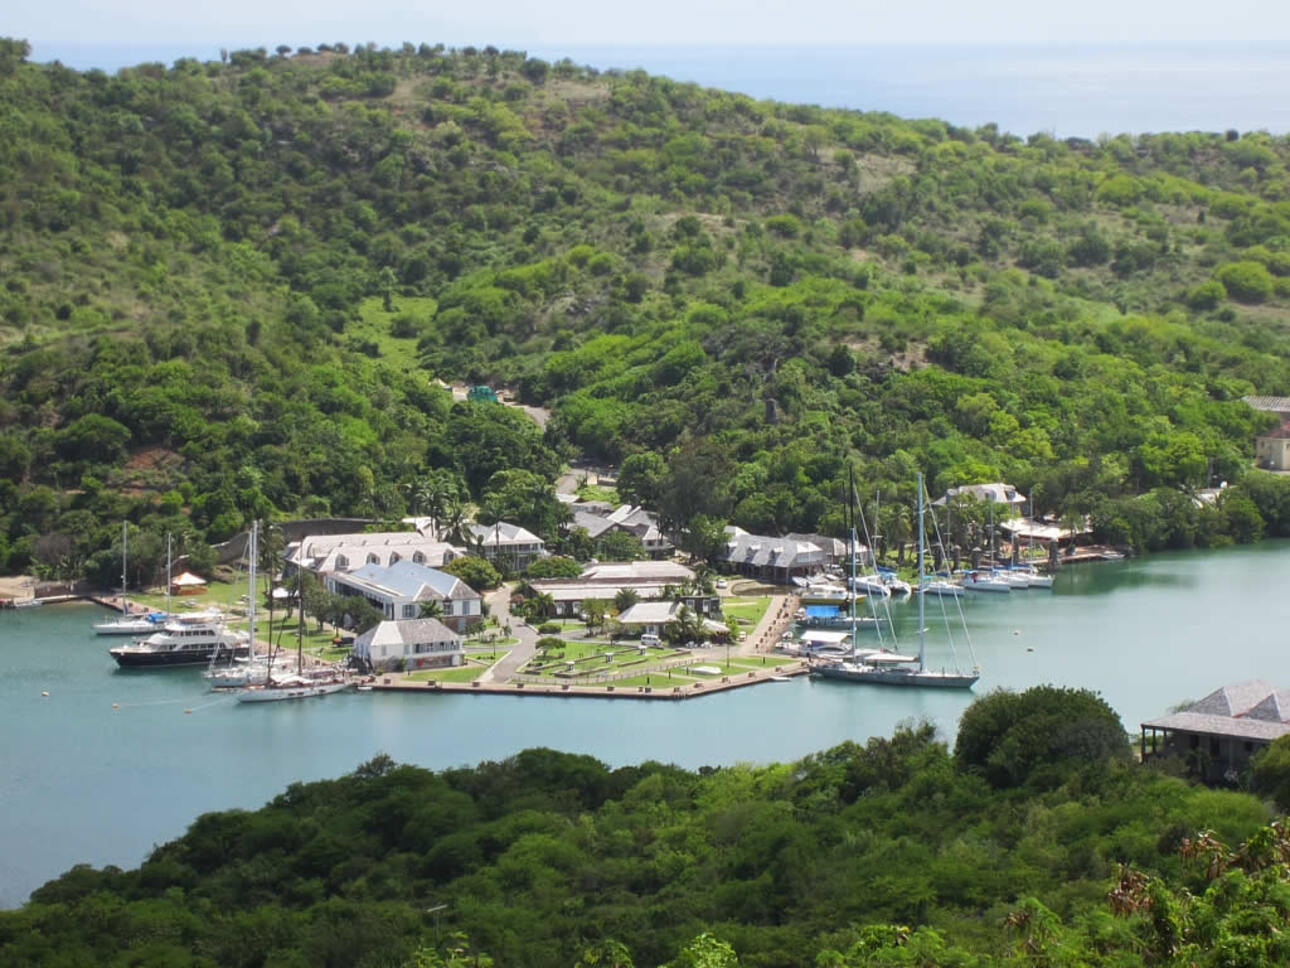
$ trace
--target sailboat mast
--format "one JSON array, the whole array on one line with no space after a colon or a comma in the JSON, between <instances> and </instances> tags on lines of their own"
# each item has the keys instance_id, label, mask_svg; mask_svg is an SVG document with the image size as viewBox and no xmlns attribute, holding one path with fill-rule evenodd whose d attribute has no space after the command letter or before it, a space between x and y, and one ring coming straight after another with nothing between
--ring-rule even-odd
<instances>
[{"instance_id":1,"label":"sailboat mast","mask_svg":"<svg viewBox=\"0 0 1290 968\"><path fill-rule=\"evenodd\" d=\"M248 547L248 586L249 590L248 605L249 643L250 654L254 656L255 646L256 566L257 552L257 537L258 521L253 521L250 532Z\"/></svg>"},{"instance_id":2,"label":"sailboat mast","mask_svg":"<svg viewBox=\"0 0 1290 968\"><path fill-rule=\"evenodd\" d=\"M166 606L165 611L169 614L171 610L171 600L172 562L172 535L168 531L167 538L167 566L166 573L165 598Z\"/></svg>"},{"instance_id":3,"label":"sailboat mast","mask_svg":"<svg viewBox=\"0 0 1290 968\"><path fill-rule=\"evenodd\" d=\"M849 490L848 499L849 536L850 549L850 579L848 591L849 614L851 637L851 657L855 656L857 645L856 602L857 592L856 586L857 568L857 539L855 503L854 468L849 465L848 484Z\"/></svg>"},{"instance_id":4,"label":"sailboat mast","mask_svg":"<svg viewBox=\"0 0 1290 968\"><path fill-rule=\"evenodd\" d=\"M918 528L917 567L919 588L918 601L919 649L918 659L920 672L924 671L925 651L925 637L924 616L925 606L923 590L924 560L924 519L923 496L923 477L921 472L916 472Z\"/></svg>"},{"instance_id":5,"label":"sailboat mast","mask_svg":"<svg viewBox=\"0 0 1290 968\"><path fill-rule=\"evenodd\" d=\"M129 609L127 595L128 581L127 576L128 570L127 566L128 560L128 522L123 521L122 532L122 544L123 548L122 561L122 576L121 605L122 615L129 616Z\"/></svg>"}]
</instances>

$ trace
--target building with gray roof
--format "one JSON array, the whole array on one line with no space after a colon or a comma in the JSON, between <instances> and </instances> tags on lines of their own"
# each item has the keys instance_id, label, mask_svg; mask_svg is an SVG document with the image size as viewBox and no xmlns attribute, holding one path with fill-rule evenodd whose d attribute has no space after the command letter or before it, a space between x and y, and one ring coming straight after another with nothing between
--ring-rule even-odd
<instances>
[{"instance_id":1,"label":"building with gray roof","mask_svg":"<svg viewBox=\"0 0 1290 968\"><path fill-rule=\"evenodd\" d=\"M751 534L738 528L727 527L728 541L724 552L719 559L729 569L744 575L786 585L796 578L804 578L822 571L829 560L825 551L812 542L785 537L771 537Z\"/></svg>"},{"instance_id":2,"label":"building with gray roof","mask_svg":"<svg viewBox=\"0 0 1290 968\"><path fill-rule=\"evenodd\" d=\"M403 620L420 618L422 602L438 601L442 610L441 621L460 633L472 622L482 617L482 597L462 580L450 574L409 561L400 561L390 566L366 565L350 573L334 573L326 577L327 588L334 593L361 596L380 609L387 620Z\"/></svg>"},{"instance_id":3,"label":"building with gray roof","mask_svg":"<svg viewBox=\"0 0 1290 968\"><path fill-rule=\"evenodd\" d=\"M1290 734L1290 691L1275 687L1263 680L1250 680L1221 687L1184 709L1139 725L1142 760L1157 756L1177 756L1183 759L1191 771L1209 783L1235 783L1255 752L1281 737Z\"/></svg>"},{"instance_id":4,"label":"building with gray roof","mask_svg":"<svg viewBox=\"0 0 1290 968\"><path fill-rule=\"evenodd\" d=\"M466 526L468 542L472 549L480 553L491 562L503 561L517 571L521 571L533 561L548 554L543 540L523 527L505 522L486 524L472 523Z\"/></svg>"}]
</instances>

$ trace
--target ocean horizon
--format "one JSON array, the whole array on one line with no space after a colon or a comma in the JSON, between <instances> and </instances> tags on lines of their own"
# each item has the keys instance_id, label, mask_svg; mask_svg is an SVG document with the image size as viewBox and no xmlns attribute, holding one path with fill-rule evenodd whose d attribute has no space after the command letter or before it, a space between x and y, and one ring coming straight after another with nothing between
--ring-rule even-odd
<instances>
[{"instance_id":1,"label":"ocean horizon","mask_svg":"<svg viewBox=\"0 0 1290 968\"><path fill-rule=\"evenodd\" d=\"M1019 136L1043 132L1059 138L1178 131L1290 131L1290 44L1261 45L1059 46L941 46L925 45L846 47L583 46L526 48L530 55L554 61L565 58L603 70L643 69L651 73L780 102L889 113L908 119L936 118L957 126L977 127L990 123ZM183 57L218 61L221 48L197 44L45 44L33 41L32 60L111 72L145 62L171 63Z\"/></svg>"}]
</instances>

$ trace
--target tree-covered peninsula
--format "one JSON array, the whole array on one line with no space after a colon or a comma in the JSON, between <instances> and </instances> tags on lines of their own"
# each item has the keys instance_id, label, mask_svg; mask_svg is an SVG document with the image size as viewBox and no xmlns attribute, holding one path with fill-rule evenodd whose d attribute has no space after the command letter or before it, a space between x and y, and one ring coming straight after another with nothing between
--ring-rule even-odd
<instances>
[{"instance_id":1,"label":"tree-covered peninsula","mask_svg":"<svg viewBox=\"0 0 1290 968\"><path fill-rule=\"evenodd\" d=\"M5 40L0 57L0 570L107 578L117 569L108 549L124 517L151 534L176 533L192 556L258 517L337 514L391 518L416 508L419 482L440 473L470 502L504 489L540 489L575 454L619 465L622 496L658 509L673 529L730 521L755 532L840 531L847 462L855 462L865 497L882 490L893 534L907 521L915 468L935 489L1003 478L1034 497L1039 511L1064 519L1087 515L1103 539L1149 549L1290 534L1290 500L1281 482L1249 473L1254 436L1274 421L1241 402L1247 394L1290 394L1290 212L1287 139L1254 132L1188 133L1059 140L860 112L767 102L635 72L608 72L497 50L420 45L234 51L219 63L143 64L112 75L35 62L25 41ZM437 381L494 384L552 412L544 431L513 409L453 400ZM1194 501L1193 491L1221 480L1232 484L1216 504ZM555 538L555 515L531 523Z\"/></svg>"},{"instance_id":2,"label":"tree-covered peninsula","mask_svg":"<svg viewBox=\"0 0 1290 968\"><path fill-rule=\"evenodd\" d=\"M341 780L292 785L261 810L207 814L133 870L76 868L38 889L23 910L0 913L0 961L11 966L432 966L796 968L1047 966L1274 966L1290 959L1290 836L1250 794L1206 790L1133 763L1117 714L1091 693L1043 686L1021 694L993 693L968 709L952 752L924 725L860 745L850 742L792 764L684 770L655 762L610 770L589 757L531 749L505 761L434 773L376 758Z\"/></svg>"}]
</instances>

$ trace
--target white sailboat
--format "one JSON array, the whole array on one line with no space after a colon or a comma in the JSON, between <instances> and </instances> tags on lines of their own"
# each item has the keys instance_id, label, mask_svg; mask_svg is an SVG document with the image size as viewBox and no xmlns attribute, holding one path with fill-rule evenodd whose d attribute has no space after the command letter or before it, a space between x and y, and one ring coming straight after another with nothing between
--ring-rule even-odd
<instances>
[{"instance_id":1,"label":"white sailboat","mask_svg":"<svg viewBox=\"0 0 1290 968\"><path fill-rule=\"evenodd\" d=\"M95 623L93 629L97 635L147 635L157 630L168 616L169 610L144 614L131 614L127 596L128 582L128 522L122 522L122 571L121 604L122 616L116 619Z\"/></svg>"},{"instance_id":2,"label":"white sailboat","mask_svg":"<svg viewBox=\"0 0 1290 968\"><path fill-rule=\"evenodd\" d=\"M273 675L273 646L271 641L262 682L246 685L237 695L238 703L259 703L292 700L316 697L342 691L351 687L352 682L340 672L323 678L304 674L302 651L304 617L301 611L298 627L297 669L295 674ZM254 643L256 594L255 583L257 523L253 523L250 540L250 596L248 612L251 639Z\"/></svg>"},{"instance_id":3,"label":"white sailboat","mask_svg":"<svg viewBox=\"0 0 1290 968\"><path fill-rule=\"evenodd\" d=\"M918 595L918 620L919 648L917 657L883 650L861 652L855 649L854 636L851 656L843 660L817 663L811 670L812 675L849 681L889 685L937 688L970 688L980 677L976 670L969 674L946 670L936 671L927 668L925 634L925 595ZM918 498L918 534L917 567L919 576L924 575L924 553L925 545L922 474L917 476Z\"/></svg>"}]
</instances>

